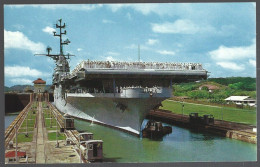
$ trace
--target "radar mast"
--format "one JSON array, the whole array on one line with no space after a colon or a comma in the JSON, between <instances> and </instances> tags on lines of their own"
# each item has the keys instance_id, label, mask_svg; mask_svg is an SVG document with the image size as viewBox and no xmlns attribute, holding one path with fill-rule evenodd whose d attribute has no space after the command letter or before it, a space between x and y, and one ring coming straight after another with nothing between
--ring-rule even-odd
<instances>
[{"instance_id":1,"label":"radar mast","mask_svg":"<svg viewBox=\"0 0 260 167\"><path fill-rule=\"evenodd\" d=\"M62 19L59 19L57 23L55 24L55 28L58 29L59 33L59 34L55 31L54 30L53 35L59 37L60 51L60 53L58 54L50 54L50 53L52 50L53 49L49 46L46 48L47 54L34 54L37 56L46 56L52 58L54 61L55 59L56 66L53 75L53 84L58 84L61 80L62 77L66 76L69 71L70 73L70 69L69 64L67 60L70 59L71 56L75 56L70 54L65 55L63 49L63 45L68 45L70 42L69 38L63 41L63 35L66 35L67 33L66 29L65 31L66 25L65 23L62 23Z\"/></svg>"}]
</instances>

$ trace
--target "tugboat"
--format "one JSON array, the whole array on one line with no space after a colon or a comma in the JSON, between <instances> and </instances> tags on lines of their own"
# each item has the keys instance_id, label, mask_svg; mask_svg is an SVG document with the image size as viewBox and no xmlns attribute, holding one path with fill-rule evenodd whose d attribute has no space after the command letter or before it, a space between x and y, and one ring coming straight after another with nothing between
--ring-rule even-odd
<instances>
[{"instance_id":1,"label":"tugboat","mask_svg":"<svg viewBox=\"0 0 260 167\"><path fill-rule=\"evenodd\" d=\"M152 138L150 139L156 138L160 138L166 135L167 134L173 133L172 132L172 127L168 126L163 126L161 122L150 120L149 120L146 125L144 129L142 130L142 134L143 138Z\"/></svg>"}]
</instances>

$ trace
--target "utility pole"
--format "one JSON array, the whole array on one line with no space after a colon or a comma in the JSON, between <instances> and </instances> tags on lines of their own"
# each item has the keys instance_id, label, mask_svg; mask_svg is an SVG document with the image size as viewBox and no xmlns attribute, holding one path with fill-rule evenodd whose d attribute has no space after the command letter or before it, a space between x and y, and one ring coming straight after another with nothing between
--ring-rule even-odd
<instances>
[{"instance_id":1,"label":"utility pole","mask_svg":"<svg viewBox=\"0 0 260 167\"><path fill-rule=\"evenodd\" d=\"M80 141L79 143L79 153L80 159L80 163L82 163L81 152L80 145Z\"/></svg>"},{"instance_id":2,"label":"utility pole","mask_svg":"<svg viewBox=\"0 0 260 167\"><path fill-rule=\"evenodd\" d=\"M182 117L184 117L184 102L182 100Z\"/></svg>"},{"instance_id":3,"label":"utility pole","mask_svg":"<svg viewBox=\"0 0 260 167\"><path fill-rule=\"evenodd\" d=\"M221 114L222 124L223 122L223 105L221 108Z\"/></svg>"},{"instance_id":4,"label":"utility pole","mask_svg":"<svg viewBox=\"0 0 260 167\"><path fill-rule=\"evenodd\" d=\"M79 143L78 147L79 151L80 163L82 163L82 160L81 153L82 155L80 147L81 143L81 139L80 141L81 134L79 134L78 137L78 143Z\"/></svg>"},{"instance_id":5,"label":"utility pole","mask_svg":"<svg viewBox=\"0 0 260 167\"><path fill-rule=\"evenodd\" d=\"M27 111L26 120L26 135L24 136L28 137L28 113Z\"/></svg>"},{"instance_id":6,"label":"utility pole","mask_svg":"<svg viewBox=\"0 0 260 167\"><path fill-rule=\"evenodd\" d=\"M58 117L57 119L57 112L56 114L56 148L60 147L59 146L58 139L58 134L57 121Z\"/></svg>"},{"instance_id":7,"label":"utility pole","mask_svg":"<svg viewBox=\"0 0 260 167\"><path fill-rule=\"evenodd\" d=\"M17 137L18 139L17 134L17 125L14 126L15 130L16 144L15 152L16 164L18 162L17 151L18 144Z\"/></svg>"},{"instance_id":8,"label":"utility pole","mask_svg":"<svg viewBox=\"0 0 260 167\"><path fill-rule=\"evenodd\" d=\"M52 128L52 113L50 113L50 128Z\"/></svg>"}]
</instances>

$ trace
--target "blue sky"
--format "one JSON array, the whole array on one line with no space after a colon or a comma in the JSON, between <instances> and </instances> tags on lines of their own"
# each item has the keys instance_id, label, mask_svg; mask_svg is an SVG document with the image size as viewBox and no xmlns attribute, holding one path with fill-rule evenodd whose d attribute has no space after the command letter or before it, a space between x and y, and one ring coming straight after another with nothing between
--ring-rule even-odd
<instances>
[{"instance_id":1,"label":"blue sky","mask_svg":"<svg viewBox=\"0 0 260 167\"><path fill-rule=\"evenodd\" d=\"M77 55L70 60L71 70L79 63L83 60L101 60L134 61L138 61L138 44L140 45L141 53L141 61L164 62L195 62L202 63L204 68L211 72L210 77L251 76L256 77L256 12L255 3L172 3L168 4L105 4L57 5L4 5L4 49L5 71L5 85L10 86L18 84L32 84L32 81L40 77L48 82L46 83L51 85L54 62L49 58L42 56L34 56L35 53L45 53L46 46L51 46L54 54L59 52L58 37L53 37L52 32L56 22L60 17L68 25L66 38L70 38L71 44L64 47L65 52Z\"/></svg>"}]
</instances>

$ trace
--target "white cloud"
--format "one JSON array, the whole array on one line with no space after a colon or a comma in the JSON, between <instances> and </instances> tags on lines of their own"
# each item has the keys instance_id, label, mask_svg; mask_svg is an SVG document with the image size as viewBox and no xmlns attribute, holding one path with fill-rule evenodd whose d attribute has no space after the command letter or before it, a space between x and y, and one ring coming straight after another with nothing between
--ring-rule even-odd
<instances>
[{"instance_id":1,"label":"white cloud","mask_svg":"<svg viewBox=\"0 0 260 167\"><path fill-rule=\"evenodd\" d=\"M222 68L229 69L237 71L241 71L245 69L245 68L243 64L237 65L236 63L232 62L217 62L217 65L221 66Z\"/></svg>"},{"instance_id":2,"label":"white cloud","mask_svg":"<svg viewBox=\"0 0 260 167\"><path fill-rule=\"evenodd\" d=\"M110 4L106 5L100 4L82 4L78 5L70 4L59 4L51 5L53 4L41 5L6 5L7 7L12 8L17 8L30 7L46 9L50 10L63 9L73 10L84 11L88 11L97 9L102 7L105 6L111 10L112 12L116 12L124 8L132 8L132 9L145 15L147 15L151 13L155 13L159 15L176 15L176 13L186 13L188 12L190 8L190 4L186 4L182 3L183 4L178 4L170 5L166 3L164 4L151 4L153 3L147 4ZM191 14L194 11L190 11Z\"/></svg>"},{"instance_id":3,"label":"white cloud","mask_svg":"<svg viewBox=\"0 0 260 167\"><path fill-rule=\"evenodd\" d=\"M145 43L148 45L153 45L159 42L158 40L154 39L147 39L149 40Z\"/></svg>"},{"instance_id":4,"label":"white cloud","mask_svg":"<svg viewBox=\"0 0 260 167\"><path fill-rule=\"evenodd\" d=\"M113 11L114 12L115 12L122 8L122 7L126 7L126 5L122 4L112 4L107 6ZM127 6L128 6L128 5L127 4Z\"/></svg>"},{"instance_id":5,"label":"white cloud","mask_svg":"<svg viewBox=\"0 0 260 167\"><path fill-rule=\"evenodd\" d=\"M78 5L68 4L56 4L54 5L50 4L46 4L44 5L8 5L8 7L13 8L17 8L30 7L46 9L51 10L64 9L76 11L89 11L97 9L102 7L104 5L102 4L82 4Z\"/></svg>"},{"instance_id":6,"label":"white cloud","mask_svg":"<svg viewBox=\"0 0 260 167\"><path fill-rule=\"evenodd\" d=\"M256 60L250 59L249 60L249 64L255 67L256 67Z\"/></svg>"},{"instance_id":7,"label":"white cloud","mask_svg":"<svg viewBox=\"0 0 260 167\"><path fill-rule=\"evenodd\" d=\"M105 60L108 61L116 61L116 59L115 59L111 56L105 57Z\"/></svg>"},{"instance_id":8,"label":"white cloud","mask_svg":"<svg viewBox=\"0 0 260 167\"><path fill-rule=\"evenodd\" d=\"M115 52L107 52L107 54L112 56L116 56L121 55L119 53Z\"/></svg>"},{"instance_id":9,"label":"white cloud","mask_svg":"<svg viewBox=\"0 0 260 167\"><path fill-rule=\"evenodd\" d=\"M254 8L256 8L256 4L257 3L253 2L251 3Z\"/></svg>"},{"instance_id":10,"label":"white cloud","mask_svg":"<svg viewBox=\"0 0 260 167\"><path fill-rule=\"evenodd\" d=\"M256 41L255 39L251 40L253 41L251 45L249 46L231 47L221 46L217 49L209 52L208 53L212 59L216 61L216 64L222 67L222 68L229 69L237 71L240 71L245 70L245 65L242 63L248 62L248 64L253 65L255 68L256 64L256 61L254 60L256 57Z\"/></svg>"},{"instance_id":11,"label":"white cloud","mask_svg":"<svg viewBox=\"0 0 260 167\"><path fill-rule=\"evenodd\" d=\"M82 48L77 48L78 53L79 52L83 50Z\"/></svg>"},{"instance_id":12,"label":"white cloud","mask_svg":"<svg viewBox=\"0 0 260 167\"><path fill-rule=\"evenodd\" d=\"M42 30L42 31L52 35L54 31L55 33L56 30L54 28L47 26L43 29Z\"/></svg>"},{"instance_id":13,"label":"white cloud","mask_svg":"<svg viewBox=\"0 0 260 167\"><path fill-rule=\"evenodd\" d=\"M126 15L126 17L130 20L132 20L132 17L130 13L128 12Z\"/></svg>"},{"instance_id":14,"label":"white cloud","mask_svg":"<svg viewBox=\"0 0 260 167\"><path fill-rule=\"evenodd\" d=\"M106 24L110 24L108 23L112 24L110 23L115 23L115 22L111 20L103 19L102 22Z\"/></svg>"},{"instance_id":15,"label":"white cloud","mask_svg":"<svg viewBox=\"0 0 260 167\"><path fill-rule=\"evenodd\" d=\"M11 82L14 84L25 85L29 85L27 84L32 85L32 83L33 81L28 79L22 78L12 78L14 79L10 79L10 83Z\"/></svg>"},{"instance_id":16,"label":"white cloud","mask_svg":"<svg viewBox=\"0 0 260 167\"><path fill-rule=\"evenodd\" d=\"M27 76L36 77L45 76L48 74L45 74L35 69L31 69L30 67L18 66L7 66L4 68L5 76L6 77L20 77Z\"/></svg>"},{"instance_id":17,"label":"white cloud","mask_svg":"<svg viewBox=\"0 0 260 167\"><path fill-rule=\"evenodd\" d=\"M165 10L163 10L161 9L167 6L165 4L161 5L155 4L110 4L112 5L108 5L108 9L109 8L114 12L116 12L121 9L126 8L131 8L137 11L143 13L141 14L147 15L151 13L152 12L159 14L163 14Z\"/></svg>"},{"instance_id":18,"label":"white cloud","mask_svg":"<svg viewBox=\"0 0 260 167\"><path fill-rule=\"evenodd\" d=\"M28 50L32 52L34 54L38 53L42 53L45 52L45 47L42 43L38 42L38 43L32 41L26 36L21 32L17 31L14 32L10 31L4 30L4 48L6 49L13 48L17 49Z\"/></svg>"},{"instance_id":19,"label":"white cloud","mask_svg":"<svg viewBox=\"0 0 260 167\"><path fill-rule=\"evenodd\" d=\"M164 50L160 50L156 52L163 55L175 55L175 52L171 51Z\"/></svg>"},{"instance_id":20,"label":"white cloud","mask_svg":"<svg viewBox=\"0 0 260 167\"><path fill-rule=\"evenodd\" d=\"M255 58L256 56L256 46L255 39L253 43L253 44L249 46L231 47L221 46L217 49L209 52L209 56L210 55L212 59L219 61L230 60L235 60L249 58Z\"/></svg>"},{"instance_id":21,"label":"white cloud","mask_svg":"<svg viewBox=\"0 0 260 167\"><path fill-rule=\"evenodd\" d=\"M200 33L205 32L213 32L215 31L214 28L208 25L198 25L192 22L191 20L184 19L182 20L177 20L174 22L173 23L167 22L160 24L151 24L152 26L152 30L157 33L161 33L176 34L194 34L200 32Z\"/></svg>"}]
</instances>

